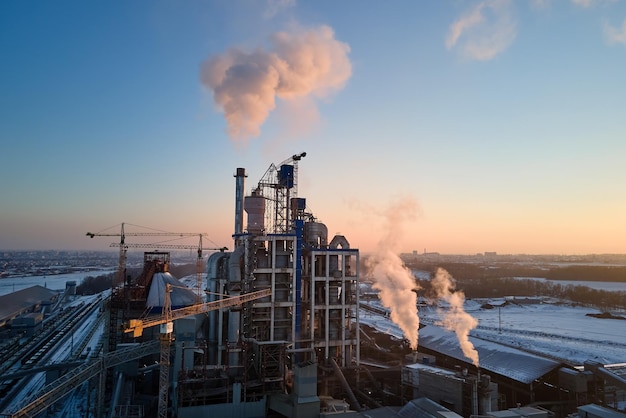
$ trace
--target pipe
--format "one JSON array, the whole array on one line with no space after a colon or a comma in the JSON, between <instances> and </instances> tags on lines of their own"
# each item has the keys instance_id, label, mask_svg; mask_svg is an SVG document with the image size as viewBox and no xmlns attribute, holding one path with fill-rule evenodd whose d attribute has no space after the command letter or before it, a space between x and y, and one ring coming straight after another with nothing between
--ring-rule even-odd
<instances>
[{"instance_id":1,"label":"pipe","mask_svg":"<svg viewBox=\"0 0 626 418\"><path fill-rule=\"evenodd\" d=\"M229 259L229 280L228 287L230 297L240 295L241 291L241 260L244 254L245 248L244 246L239 246L234 250ZM241 324L240 317L241 315L239 311L231 309L229 313L228 334L227 338L229 343L236 343L239 341ZM231 352L229 356L229 367L235 368L239 366L239 353L235 352Z\"/></svg>"},{"instance_id":2,"label":"pipe","mask_svg":"<svg viewBox=\"0 0 626 418\"><path fill-rule=\"evenodd\" d=\"M331 364L336 375L339 379L341 383L343 388L346 392L348 396L350 403L352 407L357 413L362 411L361 407L356 398L351 388L341 370L338 365L334 359L330 358L329 361Z\"/></svg>"},{"instance_id":3,"label":"pipe","mask_svg":"<svg viewBox=\"0 0 626 418\"><path fill-rule=\"evenodd\" d=\"M123 373L119 372L118 373L117 380L110 403L110 417L113 418L115 414L115 407L117 406L121 392L123 383Z\"/></svg>"},{"instance_id":4,"label":"pipe","mask_svg":"<svg viewBox=\"0 0 626 418\"><path fill-rule=\"evenodd\" d=\"M302 294L302 254L304 221L300 220L295 220L296 238L295 260L296 264L295 275L296 284L295 295L295 334L294 338L295 344L295 349L300 348L299 343L301 332L301 316ZM300 356L296 355L296 362L300 362Z\"/></svg>"},{"instance_id":5,"label":"pipe","mask_svg":"<svg viewBox=\"0 0 626 418\"><path fill-rule=\"evenodd\" d=\"M237 168L235 176L236 180L235 197L235 219L234 232L236 235L243 233L243 208L244 196L243 198L245 183L245 168Z\"/></svg>"},{"instance_id":6,"label":"pipe","mask_svg":"<svg viewBox=\"0 0 626 418\"><path fill-rule=\"evenodd\" d=\"M207 261L207 287L209 292L208 297L208 301L211 302L217 300L218 286L218 268L223 259L227 260L231 253L224 253L220 252L211 254ZM220 314L220 310L213 310L208 312L208 343L209 347L208 352L208 358L209 364L213 365L217 364L217 353L219 344L218 337L218 315Z\"/></svg>"},{"instance_id":7,"label":"pipe","mask_svg":"<svg viewBox=\"0 0 626 418\"><path fill-rule=\"evenodd\" d=\"M342 249L348 249L350 248L349 243L345 237L346 236L340 235L335 235L331 241L329 245L329 248L333 249L337 249L340 245Z\"/></svg>"}]
</instances>

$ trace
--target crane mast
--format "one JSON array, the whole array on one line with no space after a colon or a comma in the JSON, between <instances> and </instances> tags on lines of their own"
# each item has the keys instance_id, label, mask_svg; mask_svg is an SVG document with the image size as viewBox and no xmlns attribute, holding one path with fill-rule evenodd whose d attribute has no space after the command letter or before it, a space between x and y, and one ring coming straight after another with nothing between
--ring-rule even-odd
<instances>
[{"instance_id":1,"label":"crane mast","mask_svg":"<svg viewBox=\"0 0 626 418\"><path fill-rule=\"evenodd\" d=\"M129 320L128 324L124 325L124 333L132 332L134 337L138 337L142 335L143 329L158 325L160 325L160 332L159 336L160 348L158 410L158 418L167 418L167 414L169 383L170 351L170 347L173 340L172 336L173 332L173 321L190 316L207 312L222 308L234 306L238 305L271 295L271 288L210 302L202 303L174 310L171 309L171 299L172 285L168 284L166 286L162 314L143 319Z\"/></svg>"},{"instance_id":2,"label":"crane mast","mask_svg":"<svg viewBox=\"0 0 626 418\"><path fill-rule=\"evenodd\" d=\"M167 418L169 382L170 352L170 348L172 340L173 324L172 320L171 301L170 294L172 290L171 285L167 284L165 292L164 304L162 310L162 320L160 333L159 337L160 341L160 360L159 367L160 371L159 378L158 411L159 418Z\"/></svg>"}]
</instances>

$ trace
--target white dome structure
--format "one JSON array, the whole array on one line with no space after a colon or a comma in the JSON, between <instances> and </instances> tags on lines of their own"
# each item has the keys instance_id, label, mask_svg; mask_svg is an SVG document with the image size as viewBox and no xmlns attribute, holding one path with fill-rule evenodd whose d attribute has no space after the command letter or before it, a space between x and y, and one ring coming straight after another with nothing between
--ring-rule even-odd
<instances>
[{"instance_id":1,"label":"white dome structure","mask_svg":"<svg viewBox=\"0 0 626 418\"><path fill-rule=\"evenodd\" d=\"M171 308L174 309L192 305L196 303L196 296L192 289L188 288L168 272L159 272L154 274L151 282L149 291L146 302L146 306L152 310L161 310L164 304L165 293L167 284L172 285L172 290L170 294Z\"/></svg>"}]
</instances>

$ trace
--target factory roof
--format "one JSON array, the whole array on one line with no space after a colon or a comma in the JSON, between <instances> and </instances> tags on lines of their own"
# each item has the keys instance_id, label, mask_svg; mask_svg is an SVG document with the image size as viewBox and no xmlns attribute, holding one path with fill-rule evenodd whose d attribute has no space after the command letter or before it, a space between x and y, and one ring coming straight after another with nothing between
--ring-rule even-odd
<instances>
[{"instance_id":1,"label":"factory roof","mask_svg":"<svg viewBox=\"0 0 626 418\"><path fill-rule=\"evenodd\" d=\"M343 413L332 412L327 414L323 414L323 416L348 416L352 418L386 418L391 417L408 418L412 417L431 418L461 418L461 416L451 411L437 403L425 397L421 397L410 401L402 407L394 406L389 406L370 409L360 412L350 411Z\"/></svg>"},{"instance_id":2,"label":"factory roof","mask_svg":"<svg viewBox=\"0 0 626 418\"><path fill-rule=\"evenodd\" d=\"M58 293L42 286L37 285L5 295L0 296L0 322L14 317L23 312L30 310L30 308L43 302L48 302L59 294Z\"/></svg>"},{"instance_id":3,"label":"factory roof","mask_svg":"<svg viewBox=\"0 0 626 418\"><path fill-rule=\"evenodd\" d=\"M398 416L405 418L411 417L446 418L461 418L461 416L426 397L415 399L409 402L398 412Z\"/></svg>"},{"instance_id":4,"label":"factory roof","mask_svg":"<svg viewBox=\"0 0 626 418\"><path fill-rule=\"evenodd\" d=\"M594 404L587 404L589 405L578 406L579 416L588 416L608 418L622 418L626 417L626 414L598 405Z\"/></svg>"},{"instance_id":5,"label":"factory roof","mask_svg":"<svg viewBox=\"0 0 626 418\"><path fill-rule=\"evenodd\" d=\"M563 367L561 363L556 361L503 345L470 337L471 341L479 355L480 369L501 375L522 383L528 384L554 370ZM419 346L435 351L467 363L472 363L463 353L455 334L442 328L431 326L427 326L419 330Z\"/></svg>"}]
</instances>

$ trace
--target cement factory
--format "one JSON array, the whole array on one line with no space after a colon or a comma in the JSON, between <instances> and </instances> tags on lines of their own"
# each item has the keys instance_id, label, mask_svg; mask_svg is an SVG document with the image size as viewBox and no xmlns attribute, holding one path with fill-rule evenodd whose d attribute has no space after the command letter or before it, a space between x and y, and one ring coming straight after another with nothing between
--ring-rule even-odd
<instances>
[{"instance_id":1,"label":"cement factory","mask_svg":"<svg viewBox=\"0 0 626 418\"><path fill-rule=\"evenodd\" d=\"M362 321L363 314L389 322L389 312L382 308L362 272L359 250L351 246L348 236L328 236L328 228L307 209L306 199L298 195L298 164L307 153L300 153L270 167L247 195L245 168L236 168L233 250L212 248L207 259L200 234L195 291L170 274L170 254L164 244L144 253L143 271L135 277L125 274L126 250L134 246L124 240L134 234L125 232L87 235L120 237L120 268L111 289L77 308L57 309L63 299L75 293L75 282L61 295L38 291L38 312L5 310L3 322L32 335L33 345L29 350L3 348L3 383L0 402L5 417L66 416L126 418L159 417L438 417L625 417L626 365L607 365L592 361L579 366L489 342L474 342L480 358L480 369L464 356L453 334L434 325L423 325L419 331L419 351L412 351L402 338L394 338L371 322ZM52 336L88 317L84 339L72 342L73 357L54 362L23 359L52 350ZM47 374L46 383L33 392L19 395L15 388L35 372ZM58 405L81 390L80 411L61 413ZM66 321L43 323L43 316L59 317L63 314ZM86 350L89 341L98 341L93 349Z\"/></svg>"}]
</instances>

